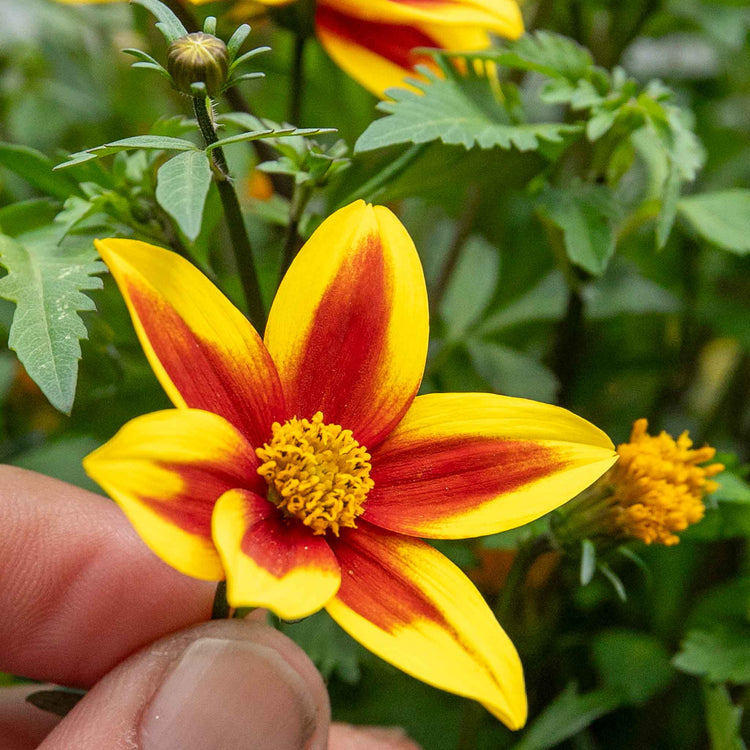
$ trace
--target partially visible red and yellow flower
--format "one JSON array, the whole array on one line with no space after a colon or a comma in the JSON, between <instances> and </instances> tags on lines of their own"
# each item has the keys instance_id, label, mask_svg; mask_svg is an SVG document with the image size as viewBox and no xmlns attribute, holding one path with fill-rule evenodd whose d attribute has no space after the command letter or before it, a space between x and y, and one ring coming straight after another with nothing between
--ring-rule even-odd
<instances>
[{"instance_id":1,"label":"partially visible red and yellow flower","mask_svg":"<svg viewBox=\"0 0 750 750\"><path fill-rule=\"evenodd\" d=\"M123 239L104 239L96 244L119 285L149 361L176 408L135 418L84 461L87 472L117 501L147 544L166 562L188 575L209 580L227 579L228 600L234 606L264 606L285 618L300 618L323 608L351 635L381 657L430 684L477 700L512 729L525 723L526 703L521 665L514 648L477 590L460 570L420 538L470 538L518 526L549 512L590 485L617 460L610 439L596 427L560 407L490 394L417 394L427 353L428 305L421 263L407 231L389 210L358 201L327 218L301 250L278 289L263 339L211 282L181 256L144 243Z\"/></svg>"},{"instance_id":2,"label":"partially visible red and yellow flower","mask_svg":"<svg viewBox=\"0 0 750 750\"><path fill-rule=\"evenodd\" d=\"M485 49L491 45L491 35L512 39L519 37L524 31L523 21L517 0L318 0L315 12L315 29L317 37L332 59L345 71L370 91L382 97L387 88L402 85L405 77L413 76L416 63L429 63L429 58L421 57L413 51L421 47L458 51L471 51ZM259 0L265 6L288 5L296 0ZM63 2L115 2L119 0L59 0ZM203 4L213 0L190 0L195 4Z\"/></svg>"}]
</instances>

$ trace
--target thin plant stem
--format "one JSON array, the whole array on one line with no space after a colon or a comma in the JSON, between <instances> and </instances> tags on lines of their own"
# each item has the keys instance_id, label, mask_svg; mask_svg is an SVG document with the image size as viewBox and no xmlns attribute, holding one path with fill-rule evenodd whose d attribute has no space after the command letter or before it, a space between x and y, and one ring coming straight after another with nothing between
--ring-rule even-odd
<instances>
[{"instance_id":1,"label":"thin plant stem","mask_svg":"<svg viewBox=\"0 0 750 750\"><path fill-rule=\"evenodd\" d=\"M218 582L213 603L211 618L212 620L223 619L228 619L231 615L231 609L228 603L226 595L226 581L223 580Z\"/></svg>"},{"instance_id":2,"label":"thin plant stem","mask_svg":"<svg viewBox=\"0 0 750 750\"><path fill-rule=\"evenodd\" d=\"M261 295L252 249L245 225L237 195L230 178L227 163L222 149L218 147L211 150L211 156L214 167L214 174L229 231L238 272L244 292L249 318L258 332L262 333L265 327L266 317ZM210 145L218 141L215 128L204 97L193 97L194 109L199 126L206 145Z\"/></svg>"},{"instance_id":3,"label":"thin plant stem","mask_svg":"<svg viewBox=\"0 0 750 750\"><path fill-rule=\"evenodd\" d=\"M301 186L295 183L290 204L289 218L284 239L282 254L282 260L280 270L280 279L282 279L292 262L299 248L299 224L306 206L312 196L312 190L307 186Z\"/></svg>"},{"instance_id":4,"label":"thin plant stem","mask_svg":"<svg viewBox=\"0 0 750 750\"><path fill-rule=\"evenodd\" d=\"M500 624L507 630L514 613L518 608L519 598L528 573L533 563L541 553L549 549L550 541L547 535L541 535L519 546L511 568L496 601L494 612Z\"/></svg>"},{"instance_id":5,"label":"thin plant stem","mask_svg":"<svg viewBox=\"0 0 750 750\"><path fill-rule=\"evenodd\" d=\"M300 123L302 100L304 85L304 55L307 39L307 35L304 29L296 32L293 52L290 88L290 97L288 115L289 122L296 125Z\"/></svg>"},{"instance_id":6,"label":"thin plant stem","mask_svg":"<svg viewBox=\"0 0 750 750\"><path fill-rule=\"evenodd\" d=\"M388 184L399 176L414 162L422 155L427 148L427 144L418 144L412 146L387 166L362 185L347 195L335 208L341 208L360 198L366 201L371 201L378 197Z\"/></svg>"}]
</instances>

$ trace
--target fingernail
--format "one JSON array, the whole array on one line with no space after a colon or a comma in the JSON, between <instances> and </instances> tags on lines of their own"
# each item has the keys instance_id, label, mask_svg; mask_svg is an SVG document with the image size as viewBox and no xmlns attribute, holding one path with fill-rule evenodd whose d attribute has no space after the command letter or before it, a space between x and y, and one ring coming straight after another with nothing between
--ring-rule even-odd
<instances>
[{"instance_id":1,"label":"fingernail","mask_svg":"<svg viewBox=\"0 0 750 750\"><path fill-rule=\"evenodd\" d=\"M141 745L146 750L298 750L305 747L317 724L315 703L302 678L275 649L253 643L204 637L192 643L158 689L144 713L140 726Z\"/></svg>"}]
</instances>

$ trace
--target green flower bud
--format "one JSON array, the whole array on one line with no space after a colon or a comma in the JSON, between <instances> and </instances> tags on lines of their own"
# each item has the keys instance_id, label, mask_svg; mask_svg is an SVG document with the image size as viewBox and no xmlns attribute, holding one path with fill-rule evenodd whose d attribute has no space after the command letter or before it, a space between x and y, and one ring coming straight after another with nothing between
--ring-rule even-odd
<instances>
[{"instance_id":1,"label":"green flower bud","mask_svg":"<svg viewBox=\"0 0 750 750\"><path fill-rule=\"evenodd\" d=\"M208 95L213 97L219 95L227 77L229 63L227 47L222 40L212 35L201 32L195 32L176 40L169 47L167 57L167 69L171 76L177 89L191 95L191 84L201 82L205 84Z\"/></svg>"}]
</instances>

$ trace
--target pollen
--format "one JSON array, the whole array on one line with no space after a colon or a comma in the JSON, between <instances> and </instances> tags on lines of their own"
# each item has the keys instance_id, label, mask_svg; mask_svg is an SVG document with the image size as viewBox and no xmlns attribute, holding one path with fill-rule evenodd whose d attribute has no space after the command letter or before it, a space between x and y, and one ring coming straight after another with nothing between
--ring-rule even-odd
<instances>
[{"instance_id":1,"label":"pollen","mask_svg":"<svg viewBox=\"0 0 750 750\"><path fill-rule=\"evenodd\" d=\"M711 478L725 469L720 463L705 464L715 457L715 449L709 446L693 449L693 442L685 431L676 440L663 431L657 436L649 436L647 419L639 419L634 424L629 442L618 446L619 461L612 469L608 478L613 490L609 512L609 521L613 531L618 531L621 535L637 538L648 544L655 543L671 546L680 542L676 534L702 519L705 511L702 497L718 489L718 484Z\"/></svg>"},{"instance_id":2,"label":"pollen","mask_svg":"<svg viewBox=\"0 0 750 750\"><path fill-rule=\"evenodd\" d=\"M335 424L325 424L322 412L317 412L310 420L293 418L282 424L274 422L272 439L256 452L261 464L257 471L269 485L268 498L289 517L296 517L317 535L325 534L329 530L337 536L341 527L356 528L356 518L363 513L365 498L374 485L371 475L370 453L353 437L352 431Z\"/></svg>"}]
</instances>

